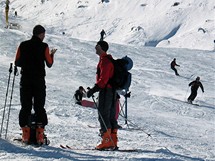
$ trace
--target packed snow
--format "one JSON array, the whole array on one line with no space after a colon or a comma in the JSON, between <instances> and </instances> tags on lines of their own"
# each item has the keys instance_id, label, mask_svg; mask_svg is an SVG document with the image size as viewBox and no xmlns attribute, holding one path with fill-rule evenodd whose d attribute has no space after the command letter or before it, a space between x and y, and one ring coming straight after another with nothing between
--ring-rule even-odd
<instances>
[{"instance_id":1,"label":"packed snow","mask_svg":"<svg viewBox=\"0 0 215 161\"><path fill-rule=\"evenodd\" d=\"M49 123L46 127L46 133L50 142L49 146L36 147L23 145L12 140L21 137L21 132L18 122L18 116L20 108L19 93L19 84L20 74L16 76L12 98L11 94L11 88L9 88L3 132L0 142L0 159L5 161L10 160L39 160L43 161L64 160L169 160L211 161L215 159L215 63L214 41L215 37L214 20L215 7L214 0L181 0L177 1L167 0L104 0L104 4L97 0L43 0L39 1L31 0L26 1L16 0L10 0L9 22L20 26L12 26L10 30L5 28L5 1L1 1L0 24L1 47L0 56L0 105L0 122L2 119L8 81L10 63L13 63L18 45L23 41L31 38L33 26L40 24L46 28L46 37L44 42L48 43L50 48L58 48L52 69L46 68L46 86L47 92L45 108L47 112ZM121 98L122 109L118 122L123 128L118 131L119 142L118 143L119 149L137 149L137 152L100 151L92 150L100 141L99 132L98 114L96 109L88 107L83 107L75 104L73 98L74 91L81 85L85 88L94 86L98 57L95 53L95 46L100 37L100 33L103 28L106 32L105 40L110 44L109 52L115 58L120 58L126 55L132 58L134 65L130 72L132 73L131 96L128 100L128 114L127 125L123 113L125 112L123 95ZM198 91L198 95L194 102L200 106L187 104L186 100L190 93L189 83L194 80L199 76L206 92ZM170 62L175 58L180 67L176 67L180 76L175 76L174 71L170 69ZM4 138L10 100L11 104L7 138ZM74 149L61 149L59 144L70 146ZM10 86L14 77L12 72ZM19 16L13 15L16 10ZM91 101L91 98L83 98Z\"/></svg>"}]
</instances>

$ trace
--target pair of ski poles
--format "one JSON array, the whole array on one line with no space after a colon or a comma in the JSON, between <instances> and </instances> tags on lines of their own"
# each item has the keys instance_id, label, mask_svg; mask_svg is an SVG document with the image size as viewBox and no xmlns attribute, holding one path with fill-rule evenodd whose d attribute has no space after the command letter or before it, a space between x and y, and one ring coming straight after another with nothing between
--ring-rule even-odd
<instances>
[{"instance_id":1,"label":"pair of ski poles","mask_svg":"<svg viewBox=\"0 0 215 161\"><path fill-rule=\"evenodd\" d=\"M2 137L2 135L4 124L5 118L6 108L8 95L10 86L11 74L13 71L13 63L10 63L9 74L7 86L6 91L5 104L4 102L3 112L1 126L0 137ZM9 105L8 110L7 121L5 131L5 139L7 138L8 126L9 124L10 112L12 100L13 92L15 80L15 78L17 75L18 71L16 66L14 66L14 74L12 83L11 92Z\"/></svg>"},{"instance_id":2,"label":"pair of ski poles","mask_svg":"<svg viewBox=\"0 0 215 161\"><path fill-rule=\"evenodd\" d=\"M101 119L103 124L104 124L105 129L108 130L107 126L103 118L101 113L100 112L98 108L98 106L94 98L96 96L92 95L92 98L96 108L98 111L98 115L99 113L100 119ZM141 128L138 128L145 133L145 135L146 133L148 137L152 137L150 136L152 135L146 132ZM131 122L133 125L138 126L134 124L129 120L126 118L128 117L125 117L125 120ZM111 140L111 141L113 144L114 146L114 143L109 133L109 136Z\"/></svg>"}]
</instances>

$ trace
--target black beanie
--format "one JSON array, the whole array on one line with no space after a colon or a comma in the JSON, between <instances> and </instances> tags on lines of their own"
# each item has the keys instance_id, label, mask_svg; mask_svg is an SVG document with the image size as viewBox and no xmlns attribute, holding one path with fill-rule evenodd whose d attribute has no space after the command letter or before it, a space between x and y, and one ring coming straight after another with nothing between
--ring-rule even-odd
<instances>
[{"instance_id":1,"label":"black beanie","mask_svg":"<svg viewBox=\"0 0 215 161\"><path fill-rule=\"evenodd\" d=\"M45 32L46 31L44 27L40 25L36 25L33 30L33 35L37 36L38 35Z\"/></svg>"},{"instance_id":2,"label":"black beanie","mask_svg":"<svg viewBox=\"0 0 215 161\"><path fill-rule=\"evenodd\" d=\"M107 51L109 48L109 46L107 42L105 41L100 41L96 43L99 45L100 45L103 51L107 52Z\"/></svg>"}]
</instances>

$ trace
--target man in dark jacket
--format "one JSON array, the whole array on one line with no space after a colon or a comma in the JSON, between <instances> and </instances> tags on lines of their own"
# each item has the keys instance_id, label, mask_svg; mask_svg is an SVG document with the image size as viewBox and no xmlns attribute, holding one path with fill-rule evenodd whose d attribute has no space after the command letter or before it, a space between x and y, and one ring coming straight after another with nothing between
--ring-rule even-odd
<instances>
[{"instance_id":1,"label":"man in dark jacket","mask_svg":"<svg viewBox=\"0 0 215 161\"><path fill-rule=\"evenodd\" d=\"M109 82L109 79L113 76L114 68L114 67L109 57L113 57L111 56L106 53L109 47L108 43L104 41L99 41L96 46L95 49L96 49L96 53L99 57L99 62L97 66L97 68L96 83L94 87L90 89L87 93L87 98L91 97L94 93L99 91L98 108L99 120L101 129L100 130L102 138L102 140L101 144L97 145L96 148L97 149L117 148L117 127L118 129L117 121L115 116L116 112L116 92L111 86Z\"/></svg>"},{"instance_id":2,"label":"man in dark jacket","mask_svg":"<svg viewBox=\"0 0 215 161\"><path fill-rule=\"evenodd\" d=\"M43 135L44 131L44 127L48 124L47 115L45 109L44 109L46 93L45 76L46 75L45 70L45 62L49 68L52 66L54 58L54 54L56 51L56 49L52 49L50 53L48 45L49 44L43 43L45 36L45 28L40 25L36 25L33 30L33 35L31 39L23 42L19 46L16 54L15 63L16 66L21 67L20 95L21 109L19 115L19 124L23 131L22 138L23 143L29 143L30 135L29 118L31 115L32 106L34 109L37 125L36 134L37 144L44 144L44 137Z\"/></svg>"},{"instance_id":3,"label":"man in dark jacket","mask_svg":"<svg viewBox=\"0 0 215 161\"><path fill-rule=\"evenodd\" d=\"M191 86L191 93L187 100L188 100L188 102L192 104L192 100L193 102L194 100L195 99L197 95L197 91L199 87L200 87L203 93L204 93L204 88L201 82L200 81L200 77L197 77L196 80L189 83L189 86Z\"/></svg>"},{"instance_id":4,"label":"man in dark jacket","mask_svg":"<svg viewBox=\"0 0 215 161\"><path fill-rule=\"evenodd\" d=\"M174 58L170 65L172 70L174 70L175 74L175 75L179 76L179 75L175 67L175 66L179 66L179 67L181 66L176 63L176 58Z\"/></svg>"}]
</instances>

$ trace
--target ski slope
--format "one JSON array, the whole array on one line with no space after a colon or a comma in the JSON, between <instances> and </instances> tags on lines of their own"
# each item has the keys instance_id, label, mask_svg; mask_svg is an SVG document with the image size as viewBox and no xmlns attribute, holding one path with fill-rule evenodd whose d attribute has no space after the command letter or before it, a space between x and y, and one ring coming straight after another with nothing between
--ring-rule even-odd
<instances>
[{"instance_id":1,"label":"ski slope","mask_svg":"<svg viewBox=\"0 0 215 161\"><path fill-rule=\"evenodd\" d=\"M132 12L134 8L143 4L158 6L166 13L164 4L172 4L172 1L167 1L162 5L161 1L137 1L132 3L128 0L116 2L106 1L103 5L97 3L100 1L73 1L69 2L49 0L42 4L40 2L30 0L25 2L16 0L11 2L11 11L18 8L18 17L9 17L15 22L19 22L22 27L18 30L4 28L4 12L0 13L1 20L0 29L1 40L0 63L0 121L2 120L2 116L10 64L14 61L16 49L20 42L30 38L32 33L32 28L38 23L43 24L47 29L45 41L49 44L50 48L58 48L52 69L46 68L47 76L46 75L47 94L45 107L48 115L49 124L46 128L46 133L50 141L50 145L37 148L30 146L24 146L12 141L20 136L20 128L18 124L18 114L20 109L19 94L19 83L20 75L16 76L11 109L7 139L0 138L0 160L39 160L43 161L64 160L174 160L198 161L207 160L213 161L215 156L215 57L212 45L201 46L202 50L198 50L198 45L204 41L199 41L192 45L186 41L183 35L179 39L176 35L171 39L175 39L175 45L170 46L148 47L139 44L135 45L126 41L129 36L124 30L120 35L117 31L119 26L114 15L122 16L121 25L126 26L128 21L124 21L127 11ZM106 39L110 45L109 53L118 58L127 55L133 59L134 65L131 71L132 75L131 96L128 100L128 125L125 124L125 119L120 116L118 122L123 127L118 133L120 149L138 149L140 152L127 152L84 150L94 148L100 140L98 135L99 127L96 109L82 107L74 104L73 95L76 89L81 85L86 88L94 86L96 67L98 58L95 52L95 46L99 36L101 22L113 32ZM198 90L198 95L195 101L199 106L190 105L185 102L190 93L189 83L194 80L199 75L205 90L205 94ZM180 65L177 69L180 77L175 76L170 67L170 63L174 57ZM213 17L208 6L212 1L202 1L202 9L207 17ZM184 15L192 13L185 4L194 5L193 1L180 1L185 7L181 7ZM111 13L103 20L101 11L105 10L114 5L114 10L107 10ZM210 38L204 40L205 45L210 43L214 34L214 29L208 33ZM80 150L69 150L60 148L60 144L71 146ZM130 14L136 17L138 23L141 17L137 16L140 9ZM160 18L154 15L151 20L159 22ZM59 16L61 11L67 11L63 18ZM199 39L199 34L191 33L192 37ZM162 33L164 28L157 28L157 33ZM195 5L200 5L201 1L195 1ZM134 41L139 40L133 34ZM145 22L147 27L152 24ZM10 101L10 87L8 101ZM72 18L67 17L68 12ZM12 85L13 74L10 81ZM191 23L192 28L197 28ZM121 103L125 100L122 96ZM5 5L1 4L2 10ZM119 8L124 8L122 12ZM123 42L118 40L123 38ZM100 14L96 17L96 13ZM161 41L159 44L165 43Z\"/></svg>"}]
</instances>

